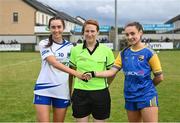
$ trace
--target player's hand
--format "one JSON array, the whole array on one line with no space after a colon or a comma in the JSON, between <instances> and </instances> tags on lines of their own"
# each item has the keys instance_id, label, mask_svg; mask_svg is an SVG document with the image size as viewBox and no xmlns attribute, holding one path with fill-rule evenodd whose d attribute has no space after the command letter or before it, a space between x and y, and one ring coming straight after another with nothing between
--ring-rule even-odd
<instances>
[{"instance_id":1,"label":"player's hand","mask_svg":"<svg viewBox=\"0 0 180 123\"><path fill-rule=\"evenodd\" d=\"M95 77L95 72L93 71L89 71L87 72L86 72L82 75L88 80L89 80L94 77Z\"/></svg>"},{"instance_id":2,"label":"player's hand","mask_svg":"<svg viewBox=\"0 0 180 123\"><path fill-rule=\"evenodd\" d=\"M92 76L90 73L86 73L86 71L83 75L84 78L88 80L89 80L93 77Z\"/></svg>"},{"instance_id":3,"label":"player's hand","mask_svg":"<svg viewBox=\"0 0 180 123\"><path fill-rule=\"evenodd\" d=\"M84 81L84 82L88 82L89 78L89 77L80 72L77 71L76 73L77 73L76 77Z\"/></svg>"}]
</instances>

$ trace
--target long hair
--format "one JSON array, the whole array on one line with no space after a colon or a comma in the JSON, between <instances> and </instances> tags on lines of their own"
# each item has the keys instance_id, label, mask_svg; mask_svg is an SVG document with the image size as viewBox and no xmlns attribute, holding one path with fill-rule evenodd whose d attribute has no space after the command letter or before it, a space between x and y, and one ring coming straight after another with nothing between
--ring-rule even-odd
<instances>
[{"instance_id":1,"label":"long hair","mask_svg":"<svg viewBox=\"0 0 180 123\"><path fill-rule=\"evenodd\" d=\"M48 27L50 30L51 22L51 21L56 20L60 20L61 21L63 25L63 29L65 29L65 24L64 20L57 16L53 17L49 19ZM49 35L49 41L47 45L46 46L46 47L50 47L53 43L52 35Z\"/></svg>"}]
</instances>

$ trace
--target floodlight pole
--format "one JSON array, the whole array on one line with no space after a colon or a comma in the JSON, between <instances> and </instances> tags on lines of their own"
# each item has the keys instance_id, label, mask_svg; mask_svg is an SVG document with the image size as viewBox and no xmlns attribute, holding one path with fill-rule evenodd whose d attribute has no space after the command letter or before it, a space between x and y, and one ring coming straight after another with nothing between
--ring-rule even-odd
<instances>
[{"instance_id":1,"label":"floodlight pole","mask_svg":"<svg viewBox=\"0 0 180 123\"><path fill-rule=\"evenodd\" d=\"M116 51L119 50L119 46L118 37L118 26L117 22L118 24L117 19L117 0L115 0L115 35L114 48Z\"/></svg>"}]
</instances>

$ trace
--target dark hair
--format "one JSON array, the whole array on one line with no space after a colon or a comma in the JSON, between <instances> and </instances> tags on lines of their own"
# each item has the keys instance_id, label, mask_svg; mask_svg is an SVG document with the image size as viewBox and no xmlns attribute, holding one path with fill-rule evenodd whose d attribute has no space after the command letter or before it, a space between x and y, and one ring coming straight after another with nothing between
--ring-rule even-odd
<instances>
[{"instance_id":1,"label":"dark hair","mask_svg":"<svg viewBox=\"0 0 180 123\"><path fill-rule=\"evenodd\" d=\"M124 29L130 26L134 26L139 30L137 31L142 31L143 33L143 28L141 24L138 22L130 22L132 23L128 23L125 27Z\"/></svg>"},{"instance_id":2,"label":"dark hair","mask_svg":"<svg viewBox=\"0 0 180 123\"><path fill-rule=\"evenodd\" d=\"M50 28L51 22L51 21L56 20L60 20L61 21L63 25L63 29L65 29L65 23L63 19L57 16L53 17L49 19L48 28ZM47 45L46 46L46 47L50 47L53 43L52 35L49 36L49 41Z\"/></svg>"},{"instance_id":3,"label":"dark hair","mask_svg":"<svg viewBox=\"0 0 180 123\"><path fill-rule=\"evenodd\" d=\"M97 27L97 31L99 31L99 25L97 21L95 20L90 19L86 21L85 22L82 28L82 34L84 34L84 30L86 25L89 24L95 25Z\"/></svg>"},{"instance_id":4,"label":"dark hair","mask_svg":"<svg viewBox=\"0 0 180 123\"><path fill-rule=\"evenodd\" d=\"M64 20L60 17L58 16L56 16L49 19L48 29L49 28L50 28L51 21L56 20L60 20L62 22L64 30L65 28L65 24Z\"/></svg>"}]
</instances>

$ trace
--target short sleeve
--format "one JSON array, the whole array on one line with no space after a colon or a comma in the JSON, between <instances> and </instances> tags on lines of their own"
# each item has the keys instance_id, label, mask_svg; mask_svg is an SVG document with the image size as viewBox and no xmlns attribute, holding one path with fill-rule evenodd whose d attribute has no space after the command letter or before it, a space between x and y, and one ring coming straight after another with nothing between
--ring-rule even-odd
<instances>
[{"instance_id":1,"label":"short sleeve","mask_svg":"<svg viewBox=\"0 0 180 123\"><path fill-rule=\"evenodd\" d=\"M47 57L54 54L52 52L50 48L51 47L46 47L46 42L45 44L42 40L39 44L40 52L42 60L43 60Z\"/></svg>"},{"instance_id":2,"label":"short sleeve","mask_svg":"<svg viewBox=\"0 0 180 123\"><path fill-rule=\"evenodd\" d=\"M154 74L157 73L162 72L161 64L159 59L157 55L158 54L153 54L149 61L149 63L151 67Z\"/></svg>"},{"instance_id":3,"label":"short sleeve","mask_svg":"<svg viewBox=\"0 0 180 123\"><path fill-rule=\"evenodd\" d=\"M118 55L115 60L113 67L114 67L120 70L122 67L122 62L120 53L118 53Z\"/></svg>"}]
</instances>

